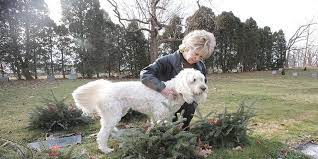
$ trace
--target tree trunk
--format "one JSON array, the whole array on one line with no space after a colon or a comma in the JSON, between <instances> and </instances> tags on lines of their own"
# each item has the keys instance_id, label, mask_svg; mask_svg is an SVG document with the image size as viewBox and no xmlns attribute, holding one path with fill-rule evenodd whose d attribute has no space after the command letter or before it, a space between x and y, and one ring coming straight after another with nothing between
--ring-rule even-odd
<instances>
[{"instance_id":1,"label":"tree trunk","mask_svg":"<svg viewBox=\"0 0 318 159\"><path fill-rule=\"evenodd\" d=\"M84 68L85 68L84 63L84 59L82 54L84 53L82 51L79 56L80 56L81 64L80 62L81 67L80 71L83 78L85 77L85 73Z\"/></svg>"},{"instance_id":2,"label":"tree trunk","mask_svg":"<svg viewBox=\"0 0 318 159\"><path fill-rule=\"evenodd\" d=\"M21 80L22 78L22 76L20 72L21 68L20 70L20 66L17 61L12 61L11 66L11 71L12 69L14 73L18 80Z\"/></svg>"},{"instance_id":3,"label":"tree trunk","mask_svg":"<svg viewBox=\"0 0 318 159\"><path fill-rule=\"evenodd\" d=\"M156 12L156 5L157 5L155 0L152 0L151 2L151 6L150 10L151 14L150 27L150 41L149 48L150 58L150 62L152 63L157 59L158 55L158 38L157 40L158 32L158 27L159 27L157 23L158 23L156 17L157 19Z\"/></svg>"},{"instance_id":4,"label":"tree trunk","mask_svg":"<svg viewBox=\"0 0 318 159\"><path fill-rule=\"evenodd\" d=\"M24 76L26 79L27 80L33 80L33 78L30 72L27 68L22 68L22 72ZM23 66L25 66L24 64ZM27 67L27 66L26 65L26 67Z\"/></svg>"},{"instance_id":5,"label":"tree trunk","mask_svg":"<svg viewBox=\"0 0 318 159\"><path fill-rule=\"evenodd\" d=\"M287 68L289 67L289 62L290 54L290 50L288 49L287 48L286 53L285 58L286 56L284 67Z\"/></svg>"},{"instance_id":6,"label":"tree trunk","mask_svg":"<svg viewBox=\"0 0 318 159\"><path fill-rule=\"evenodd\" d=\"M304 64L303 64L305 68L308 64L307 62L308 58L308 52L309 48L308 50L308 44L310 32L309 27L308 27L306 39L305 51L304 56Z\"/></svg>"},{"instance_id":7,"label":"tree trunk","mask_svg":"<svg viewBox=\"0 0 318 159\"><path fill-rule=\"evenodd\" d=\"M108 65L106 57L104 57L104 63L103 61L104 65L104 68L105 72L103 73L107 73L108 71L107 67Z\"/></svg>"},{"instance_id":8,"label":"tree trunk","mask_svg":"<svg viewBox=\"0 0 318 159\"><path fill-rule=\"evenodd\" d=\"M21 56L19 56L19 60L21 64L21 68L23 76L27 79L25 80L33 80L33 78L29 70L29 66L27 62L24 62Z\"/></svg>"},{"instance_id":9,"label":"tree trunk","mask_svg":"<svg viewBox=\"0 0 318 159\"><path fill-rule=\"evenodd\" d=\"M157 39L156 40L157 36L157 33L155 32L151 32L150 35L149 49L150 57L150 62L152 63L156 60L158 56L158 52Z\"/></svg>"},{"instance_id":10,"label":"tree trunk","mask_svg":"<svg viewBox=\"0 0 318 159\"><path fill-rule=\"evenodd\" d=\"M3 78L4 76L4 68L2 63L0 64L0 68L2 76Z\"/></svg>"},{"instance_id":11,"label":"tree trunk","mask_svg":"<svg viewBox=\"0 0 318 159\"><path fill-rule=\"evenodd\" d=\"M110 79L111 75L111 67L110 60L108 60L108 76Z\"/></svg>"},{"instance_id":12,"label":"tree trunk","mask_svg":"<svg viewBox=\"0 0 318 159\"><path fill-rule=\"evenodd\" d=\"M34 69L34 78L37 79L38 79L37 72L37 63L36 56L36 52L37 51L33 50L33 55Z\"/></svg>"},{"instance_id":13,"label":"tree trunk","mask_svg":"<svg viewBox=\"0 0 318 159\"><path fill-rule=\"evenodd\" d=\"M53 57L52 44L51 46L52 42L52 38L51 36L49 42L50 40L50 51L49 49L50 55L50 62L51 72L51 76L54 76L54 72L53 61Z\"/></svg>"},{"instance_id":14,"label":"tree trunk","mask_svg":"<svg viewBox=\"0 0 318 159\"><path fill-rule=\"evenodd\" d=\"M61 50L61 55L62 55L61 59L62 67L62 71L63 79L67 78L66 77L65 74L65 70L64 66L65 68L64 63L64 53L62 48Z\"/></svg>"},{"instance_id":15,"label":"tree trunk","mask_svg":"<svg viewBox=\"0 0 318 159\"><path fill-rule=\"evenodd\" d=\"M48 76L50 73L48 66L48 62L46 61L49 59L45 59L44 62L45 66L43 67L45 67L45 71Z\"/></svg>"},{"instance_id":16,"label":"tree trunk","mask_svg":"<svg viewBox=\"0 0 318 159\"><path fill-rule=\"evenodd\" d=\"M12 68L11 68L16 74L18 80L20 80L22 79L21 70L21 66L19 62L20 50L19 49L17 39L18 39L16 33L18 31L14 30L18 27L16 27L17 23L15 20L9 20L8 23L9 23L9 27L10 35L12 39L13 47L12 45L13 50L12 54L13 54L12 64ZM16 66L16 70L15 68Z\"/></svg>"},{"instance_id":17,"label":"tree trunk","mask_svg":"<svg viewBox=\"0 0 318 159\"><path fill-rule=\"evenodd\" d=\"M118 70L120 76L121 74L121 60L120 59L122 58L119 58L118 65Z\"/></svg>"},{"instance_id":18,"label":"tree trunk","mask_svg":"<svg viewBox=\"0 0 318 159\"><path fill-rule=\"evenodd\" d=\"M21 63L22 71L23 75L25 76L26 80L33 80L33 77L31 75L29 65L30 49L30 28L29 19L28 21L27 19L25 28L26 36L26 53L24 61L23 60L21 56L19 58ZM28 10L27 11L28 13Z\"/></svg>"}]
</instances>

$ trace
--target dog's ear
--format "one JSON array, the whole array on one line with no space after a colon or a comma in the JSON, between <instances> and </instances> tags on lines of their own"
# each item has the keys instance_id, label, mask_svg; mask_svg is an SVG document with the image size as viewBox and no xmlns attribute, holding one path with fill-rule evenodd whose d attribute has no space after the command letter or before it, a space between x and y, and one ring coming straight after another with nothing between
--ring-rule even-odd
<instances>
[{"instance_id":1,"label":"dog's ear","mask_svg":"<svg viewBox=\"0 0 318 159\"><path fill-rule=\"evenodd\" d=\"M194 76L193 74L188 74L187 77L187 79L189 83L194 82L195 77Z\"/></svg>"},{"instance_id":2,"label":"dog's ear","mask_svg":"<svg viewBox=\"0 0 318 159\"><path fill-rule=\"evenodd\" d=\"M195 100L193 95L191 94L182 94L182 96L186 103L190 104L194 102L194 100Z\"/></svg>"},{"instance_id":3,"label":"dog's ear","mask_svg":"<svg viewBox=\"0 0 318 159\"><path fill-rule=\"evenodd\" d=\"M190 104L191 103L194 101L194 96L192 91L189 85L191 83L190 78L193 78L193 75L189 72L185 71L181 71L176 77L175 89L177 93L183 94L182 95L182 96L185 101Z\"/></svg>"},{"instance_id":4,"label":"dog's ear","mask_svg":"<svg viewBox=\"0 0 318 159\"><path fill-rule=\"evenodd\" d=\"M191 92L188 82L187 72L184 71L186 70L182 70L175 78L175 89L177 93L179 93L183 94L185 92Z\"/></svg>"}]
</instances>

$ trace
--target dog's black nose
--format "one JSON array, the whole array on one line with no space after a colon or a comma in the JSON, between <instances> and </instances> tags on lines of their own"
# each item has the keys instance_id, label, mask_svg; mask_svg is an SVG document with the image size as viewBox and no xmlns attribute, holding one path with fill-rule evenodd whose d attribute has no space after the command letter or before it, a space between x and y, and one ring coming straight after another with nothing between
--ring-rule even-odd
<instances>
[{"instance_id":1,"label":"dog's black nose","mask_svg":"<svg viewBox=\"0 0 318 159\"><path fill-rule=\"evenodd\" d=\"M200 87L202 91L205 91L206 89L206 87Z\"/></svg>"}]
</instances>

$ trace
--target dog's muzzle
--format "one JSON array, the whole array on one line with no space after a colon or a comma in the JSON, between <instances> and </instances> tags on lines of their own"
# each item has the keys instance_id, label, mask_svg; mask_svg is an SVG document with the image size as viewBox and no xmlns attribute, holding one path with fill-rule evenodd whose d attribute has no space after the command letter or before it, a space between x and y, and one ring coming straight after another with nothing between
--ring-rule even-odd
<instances>
[{"instance_id":1,"label":"dog's muzzle","mask_svg":"<svg viewBox=\"0 0 318 159\"><path fill-rule=\"evenodd\" d=\"M198 92L193 94L197 95L200 95L204 93L206 93L207 89L207 86L202 85L199 90L201 91Z\"/></svg>"},{"instance_id":2,"label":"dog's muzzle","mask_svg":"<svg viewBox=\"0 0 318 159\"><path fill-rule=\"evenodd\" d=\"M201 86L200 88L203 92L204 91L207 89L205 86Z\"/></svg>"}]
</instances>

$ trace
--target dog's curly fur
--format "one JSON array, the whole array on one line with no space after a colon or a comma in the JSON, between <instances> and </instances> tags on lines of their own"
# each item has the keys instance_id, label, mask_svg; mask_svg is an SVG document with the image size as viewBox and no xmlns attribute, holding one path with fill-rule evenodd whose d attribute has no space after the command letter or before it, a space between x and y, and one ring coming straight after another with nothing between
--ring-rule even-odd
<instances>
[{"instance_id":1,"label":"dog's curly fur","mask_svg":"<svg viewBox=\"0 0 318 159\"><path fill-rule=\"evenodd\" d=\"M162 120L173 115L185 102L190 103L194 101L198 102L201 97L206 98L207 90L207 86L205 83L205 77L201 72L193 69L183 69L176 77L169 81L165 82L166 87L175 89L178 94L176 98L169 97L167 98L158 92L145 86L140 81L118 82L113 83L106 80L98 80L90 82L78 88L72 93L76 106L82 110L85 114L92 114L96 113L100 116L101 128L97 136L98 148L105 153L113 151L106 145L111 131L130 108L145 114L149 116L152 121ZM167 103L172 108L168 108L163 103Z\"/></svg>"}]
</instances>

